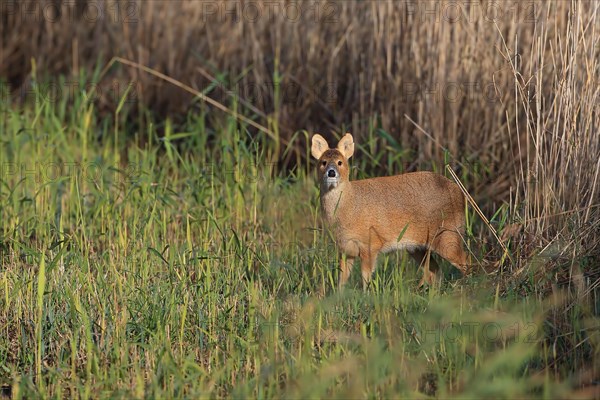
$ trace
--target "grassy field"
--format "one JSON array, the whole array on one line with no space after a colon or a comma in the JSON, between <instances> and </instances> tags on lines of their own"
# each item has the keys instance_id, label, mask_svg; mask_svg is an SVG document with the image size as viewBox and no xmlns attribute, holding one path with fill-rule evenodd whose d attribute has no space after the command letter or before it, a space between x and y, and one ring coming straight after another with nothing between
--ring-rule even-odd
<instances>
[{"instance_id":1,"label":"grassy field","mask_svg":"<svg viewBox=\"0 0 600 400\"><path fill-rule=\"evenodd\" d=\"M97 1L57 2L31 0L1 4L0 22L0 398L426 398L600 398L600 28L600 5L595 2L488 2L318 1L280 2L274 12L270 1ZM337 290L338 253L331 236L321 223L314 163L310 159L310 138L316 129L332 143L348 130L358 144L351 162L352 179L429 169L449 176L451 167L489 221L468 205L466 245L473 261L473 273L464 277L442 261L445 277L440 287L417 288L422 272L402 253L381 257L371 286L364 292L356 270L345 290ZM301 6L298 20L290 16L291 7Z\"/></svg>"},{"instance_id":2,"label":"grassy field","mask_svg":"<svg viewBox=\"0 0 600 400\"><path fill-rule=\"evenodd\" d=\"M146 123L144 131L128 132L128 105L123 103L112 117L101 119L84 95L62 101L7 107L1 122L0 255L0 397L163 398L318 398L481 397L524 398L598 397L598 364L600 348L597 289L576 292L570 280L559 280L571 266L546 247L525 260L519 246L511 246L509 207L500 207L490 221L507 243L510 257L497 264L503 253L486 225L468 208L468 247L477 263L473 275L463 277L444 263L446 279L441 287L417 288L421 270L400 253L382 257L370 288L363 293L357 272L345 291L336 290L338 252L319 219L318 194L311 163L300 160L295 171L279 171L274 160L274 144L266 134L252 134L235 119L193 113L178 131L170 122ZM392 151L393 141L385 131L372 129L363 145L359 144L353 162L356 176L364 176L373 162L401 171L408 154ZM469 188L477 184L476 170L464 169L461 178ZM587 277L596 268L591 257L576 258ZM308 152L308 133L300 131L292 140ZM375 141L385 144L376 155L368 147ZM443 165L428 166L444 173Z\"/></svg>"}]
</instances>

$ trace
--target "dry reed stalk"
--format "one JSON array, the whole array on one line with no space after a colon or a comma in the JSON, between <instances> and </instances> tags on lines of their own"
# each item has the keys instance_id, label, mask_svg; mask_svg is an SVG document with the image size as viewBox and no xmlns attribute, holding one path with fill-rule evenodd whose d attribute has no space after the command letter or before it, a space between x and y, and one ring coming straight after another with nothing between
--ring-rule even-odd
<instances>
[{"instance_id":1,"label":"dry reed stalk","mask_svg":"<svg viewBox=\"0 0 600 400\"><path fill-rule=\"evenodd\" d=\"M249 2L213 1L150 2L88 1L59 3L64 16L53 20L45 11L57 1L23 1L0 13L0 76L8 86L9 98L18 99L31 88L30 60L35 59L41 72L75 75L77 67L89 70L118 56L164 75L140 73L140 68L112 68L104 80L106 85L137 83L137 99L160 115L175 114L187 109L195 94L212 83L211 75L226 82L225 88L249 102L253 107L240 106L242 115L264 115L279 128L281 139L290 139L296 130L323 131L347 127L360 139L373 126L386 130L405 148L416 149L417 162L443 162L445 147L458 160L478 163L480 175L470 190L489 212L512 196L511 203L524 207L514 214L524 218L526 231L543 244L562 236L590 254L597 254L600 234L593 228L598 221L599 127L598 118L599 77L598 4L591 2L460 3L380 1L376 2L310 1L272 3L263 0L251 2L259 14L250 14ZM113 108L118 97L102 96L99 102ZM405 115L431 135L431 139L420 135ZM102 6L105 13L93 19L92 6ZM381 138L371 144L376 153L386 145ZM559 213L575 209L585 211L564 217ZM189 96L182 95L182 84L191 89ZM290 5L299 7L300 13L292 15ZM573 238L581 231L587 232L585 238ZM303 155L300 142L295 151ZM167 80L181 84L173 87ZM490 15L489 10L503 13Z\"/></svg>"}]
</instances>

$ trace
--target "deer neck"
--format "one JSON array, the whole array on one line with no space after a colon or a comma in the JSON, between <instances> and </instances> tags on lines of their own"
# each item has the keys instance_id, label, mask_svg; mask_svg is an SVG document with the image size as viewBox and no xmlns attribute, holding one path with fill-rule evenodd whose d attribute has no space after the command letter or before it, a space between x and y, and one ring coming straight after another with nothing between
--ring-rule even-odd
<instances>
[{"instance_id":1,"label":"deer neck","mask_svg":"<svg viewBox=\"0 0 600 400\"><path fill-rule=\"evenodd\" d=\"M321 205L325 219L329 224L337 220L342 212L343 205L351 195L352 188L349 181L343 181L334 187L322 183L320 195L321 199Z\"/></svg>"}]
</instances>

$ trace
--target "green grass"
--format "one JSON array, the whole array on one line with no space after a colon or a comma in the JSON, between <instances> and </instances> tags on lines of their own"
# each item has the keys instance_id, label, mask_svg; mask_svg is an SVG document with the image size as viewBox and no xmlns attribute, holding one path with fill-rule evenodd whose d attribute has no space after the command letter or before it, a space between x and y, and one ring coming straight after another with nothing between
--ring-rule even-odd
<instances>
[{"instance_id":1,"label":"green grass","mask_svg":"<svg viewBox=\"0 0 600 400\"><path fill-rule=\"evenodd\" d=\"M309 165L290 173L278 172L272 158L275 145L262 135L252 137L234 120L209 119L205 113L193 114L179 131L169 122L145 125L144 131L128 131L127 105L114 116L115 123L102 123L91 106L78 97L72 105L41 103L21 109L9 107L0 125L0 163L2 170L0 193L0 385L3 395L14 397L151 398L247 397L266 398L388 398L437 396L442 398L523 397L558 398L570 396L574 371L598 358L598 320L587 306L574 304L565 313L570 329L561 333L580 346L562 351L551 318L564 302L559 295L547 297L522 285L506 288L496 276L479 272L462 279L444 263L447 279L440 288L417 289L421 271L402 254L382 256L371 287L363 293L356 270L344 292L336 290L338 253L319 220L318 191ZM494 245L478 243L486 228L469 210L470 229L481 236L468 239L479 259ZM395 154L376 154L373 158L393 170L404 160ZM355 167L362 175L372 161L365 153L368 143L356 153ZM505 208L494 220L502 226L507 217Z\"/></svg>"}]
</instances>

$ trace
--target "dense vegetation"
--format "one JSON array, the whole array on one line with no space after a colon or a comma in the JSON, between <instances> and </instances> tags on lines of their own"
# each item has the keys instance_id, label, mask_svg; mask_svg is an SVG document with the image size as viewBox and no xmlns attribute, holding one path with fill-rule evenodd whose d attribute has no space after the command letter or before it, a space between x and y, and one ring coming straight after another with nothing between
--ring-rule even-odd
<instances>
[{"instance_id":1,"label":"dense vegetation","mask_svg":"<svg viewBox=\"0 0 600 400\"><path fill-rule=\"evenodd\" d=\"M241 7L239 20L219 10L223 2L155 2L101 3L114 13L90 19L89 7L99 4L90 1L59 5L73 8L70 21L52 21L44 2L22 3L40 10L38 17L3 7L0 22L0 263L0 397L340 397L598 397L600 342L600 200L599 189L600 19L596 3L532 2L510 8L491 2L456 12L451 3L355 2L291 4L317 5L296 21L283 11L251 19ZM356 272L346 290L336 290L338 252L319 219L318 194L309 154L309 138L316 127L330 139L350 129L358 144L352 163L354 178L429 168L448 175L447 163L490 221L486 221L469 205L466 244L474 260L473 274L463 277L444 263L446 279L440 287L417 289L421 271L401 253L381 258L372 286L364 293ZM114 11L133 3L136 22ZM264 12L270 2L253 2ZM490 7L504 16L490 19Z\"/></svg>"}]
</instances>

